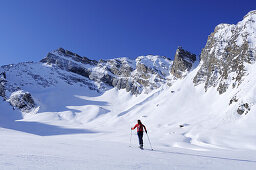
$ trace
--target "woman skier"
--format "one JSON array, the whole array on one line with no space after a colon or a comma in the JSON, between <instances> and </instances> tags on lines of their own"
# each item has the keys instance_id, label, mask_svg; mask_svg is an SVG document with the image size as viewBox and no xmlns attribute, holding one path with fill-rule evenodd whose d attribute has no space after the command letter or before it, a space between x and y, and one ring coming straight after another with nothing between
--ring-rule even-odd
<instances>
[{"instance_id":1,"label":"woman skier","mask_svg":"<svg viewBox=\"0 0 256 170\"><path fill-rule=\"evenodd\" d=\"M136 128L137 128L137 134L139 139L140 149L143 149L143 129L144 127L146 134L147 132L146 127L142 124L140 120L138 120L138 123L132 128L130 129L133 130Z\"/></svg>"}]
</instances>

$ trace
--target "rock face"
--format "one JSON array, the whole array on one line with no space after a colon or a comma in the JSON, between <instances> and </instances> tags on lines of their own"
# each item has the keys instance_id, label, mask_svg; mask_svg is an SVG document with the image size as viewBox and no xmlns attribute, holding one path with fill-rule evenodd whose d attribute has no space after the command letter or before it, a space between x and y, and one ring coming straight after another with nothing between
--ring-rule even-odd
<instances>
[{"instance_id":1,"label":"rock face","mask_svg":"<svg viewBox=\"0 0 256 170\"><path fill-rule=\"evenodd\" d=\"M22 91L23 90L18 90L20 91L13 92L10 97L7 101L11 103L10 104L14 107L19 109L24 112L28 112L32 110L36 106L34 101L30 93Z\"/></svg>"},{"instance_id":2,"label":"rock face","mask_svg":"<svg viewBox=\"0 0 256 170\"><path fill-rule=\"evenodd\" d=\"M191 70L193 64L196 60L196 55L182 49L182 47L178 47L178 50L177 48L176 52L172 68L171 69L171 74L175 76L177 78L181 78L185 76L187 74L185 73Z\"/></svg>"},{"instance_id":3,"label":"rock face","mask_svg":"<svg viewBox=\"0 0 256 170\"><path fill-rule=\"evenodd\" d=\"M134 60L130 60L130 59L123 57L125 58L120 58L108 60L105 61L101 59L97 67L104 68L106 74L105 75L109 83L112 87L116 87L118 89L127 89L127 91L131 91L132 94L136 94L139 93L139 92L135 83L134 85L131 76L132 76L132 72L136 69ZM97 80L97 76L94 75L100 75L96 72L93 73L94 80L98 81Z\"/></svg>"},{"instance_id":4,"label":"rock face","mask_svg":"<svg viewBox=\"0 0 256 170\"><path fill-rule=\"evenodd\" d=\"M225 92L230 85L234 88L239 86L241 84L243 77L246 73L246 69L245 65L254 63L256 58L256 38L255 34L256 30L256 11L251 11L245 16L243 20L236 25L222 24L218 25L208 38L205 48L202 50L200 68L197 74L194 79L194 84L196 85L204 83L205 91L210 87L217 87L219 93L221 94Z\"/></svg>"},{"instance_id":5,"label":"rock face","mask_svg":"<svg viewBox=\"0 0 256 170\"><path fill-rule=\"evenodd\" d=\"M5 88L6 76L5 72L1 73L0 74L0 96L4 98L5 98Z\"/></svg>"},{"instance_id":6,"label":"rock face","mask_svg":"<svg viewBox=\"0 0 256 170\"><path fill-rule=\"evenodd\" d=\"M0 85L0 95L1 97L5 97L5 93L4 86L1 82Z\"/></svg>"},{"instance_id":7,"label":"rock face","mask_svg":"<svg viewBox=\"0 0 256 170\"><path fill-rule=\"evenodd\" d=\"M125 59L122 65L117 69L118 73L122 73L121 75L119 74L116 75L113 82L113 86L117 87L119 89L126 89L127 92L131 92L133 94L140 94L143 90L146 92L157 88L168 81L169 72L168 72L172 64L172 60L171 62L168 58L161 56L155 56L150 55L146 56L142 56L138 57L135 61L131 60ZM110 67L110 70L113 70L113 67Z\"/></svg>"},{"instance_id":8,"label":"rock face","mask_svg":"<svg viewBox=\"0 0 256 170\"><path fill-rule=\"evenodd\" d=\"M250 111L250 105L247 103L243 103L245 104L242 104L238 107L237 112L239 115L246 114Z\"/></svg>"},{"instance_id":9,"label":"rock face","mask_svg":"<svg viewBox=\"0 0 256 170\"><path fill-rule=\"evenodd\" d=\"M89 68L96 65L97 63L97 61L93 60L89 60L88 58L79 56L79 55L69 51L62 48L59 48L59 49L52 52L48 53L47 57L41 60L42 63L46 63L51 65L55 65L62 69L84 76L89 78L90 72Z\"/></svg>"},{"instance_id":10,"label":"rock face","mask_svg":"<svg viewBox=\"0 0 256 170\"><path fill-rule=\"evenodd\" d=\"M66 50L62 48L60 48L52 52L48 53L47 57L41 60L41 62L45 63L49 63L59 65L57 66L62 67L66 64L68 65L68 63L66 63L62 60L60 62L60 58L56 58L56 56L63 57L67 59L69 59L69 61L71 61L84 64L95 65L97 64L97 61L88 59L89 58L79 56L79 55L70 51Z\"/></svg>"}]
</instances>

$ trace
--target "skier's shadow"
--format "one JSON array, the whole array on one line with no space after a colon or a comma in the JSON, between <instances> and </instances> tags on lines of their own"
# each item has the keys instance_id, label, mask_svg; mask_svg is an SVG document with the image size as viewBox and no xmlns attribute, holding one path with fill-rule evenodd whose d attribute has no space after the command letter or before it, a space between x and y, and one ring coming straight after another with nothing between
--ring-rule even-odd
<instances>
[{"instance_id":1,"label":"skier's shadow","mask_svg":"<svg viewBox=\"0 0 256 170\"><path fill-rule=\"evenodd\" d=\"M170 151L156 150L145 149L143 150L148 150L161 153L175 154L182 155L190 156L199 157L207 158L216 159L226 160L233 161L247 162L252 163L256 163L256 160L239 159L233 158L222 157L212 156L207 155L193 154L189 153L175 152Z\"/></svg>"}]
</instances>

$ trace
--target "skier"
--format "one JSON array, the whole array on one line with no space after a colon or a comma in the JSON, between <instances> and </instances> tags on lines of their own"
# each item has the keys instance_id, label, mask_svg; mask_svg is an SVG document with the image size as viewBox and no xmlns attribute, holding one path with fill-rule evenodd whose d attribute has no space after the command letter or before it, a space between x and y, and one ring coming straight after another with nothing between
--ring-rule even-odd
<instances>
[{"instance_id":1,"label":"skier","mask_svg":"<svg viewBox=\"0 0 256 170\"><path fill-rule=\"evenodd\" d=\"M139 139L140 149L143 149L143 129L144 127L146 134L147 132L146 127L142 124L140 120L138 120L138 123L132 128L130 129L133 130L136 128L137 128L137 134Z\"/></svg>"}]
</instances>

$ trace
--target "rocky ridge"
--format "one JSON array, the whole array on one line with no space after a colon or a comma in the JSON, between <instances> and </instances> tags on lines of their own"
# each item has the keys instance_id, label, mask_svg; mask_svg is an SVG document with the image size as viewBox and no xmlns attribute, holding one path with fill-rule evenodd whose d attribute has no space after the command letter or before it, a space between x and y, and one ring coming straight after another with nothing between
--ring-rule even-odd
<instances>
[{"instance_id":1,"label":"rocky ridge","mask_svg":"<svg viewBox=\"0 0 256 170\"><path fill-rule=\"evenodd\" d=\"M60 49L54 51L49 53L41 62L42 62L48 65L52 65L64 70L78 74L91 80L95 82L100 83L106 85L110 87L115 87L119 89L126 89L126 91L136 95L140 94L143 90L146 92L158 88L162 85L167 83L170 79L170 69L173 63L171 60L163 56L155 56L151 55L138 57L135 61L124 57L115 59L95 61L96 60L90 60L85 57L81 57L76 54L60 48Z\"/></svg>"}]
</instances>

